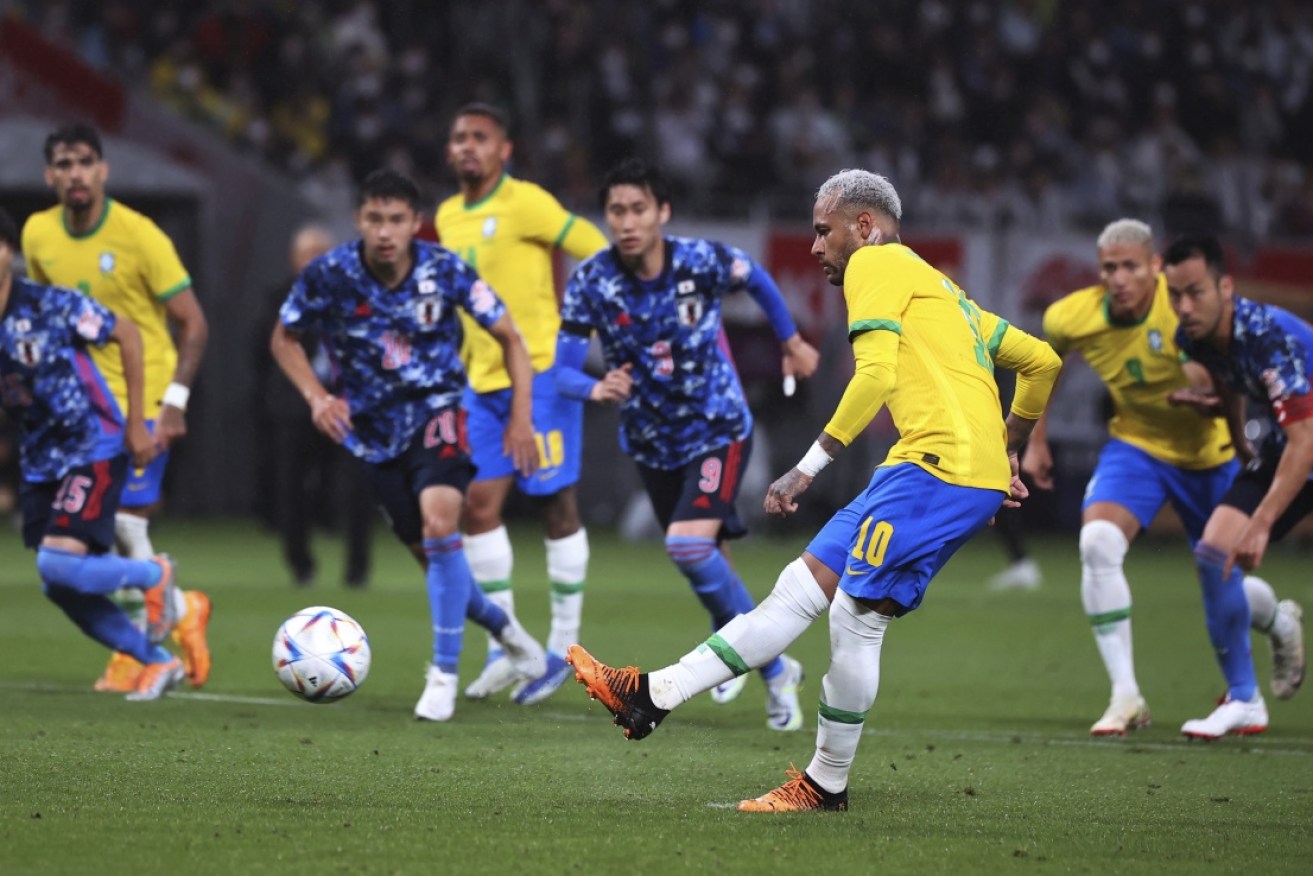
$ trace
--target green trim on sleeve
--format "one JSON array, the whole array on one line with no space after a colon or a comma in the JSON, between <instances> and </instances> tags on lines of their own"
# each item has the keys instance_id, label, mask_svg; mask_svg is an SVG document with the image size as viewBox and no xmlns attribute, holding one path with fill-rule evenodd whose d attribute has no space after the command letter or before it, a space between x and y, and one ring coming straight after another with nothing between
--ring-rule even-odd
<instances>
[{"instance_id":1,"label":"green trim on sleeve","mask_svg":"<svg viewBox=\"0 0 1313 876\"><path fill-rule=\"evenodd\" d=\"M872 319L868 320L860 320L851 324L848 335L850 343L857 335L870 331L889 331L901 336L901 325L898 321L882 319Z\"/></svg>"},{"instance_id":2,"label":"green trim on sleeve","mask_svg":"<svg viewBox=\"0 0 1313 876\"><path fill-rule=\"evenodd\" d=\"M569 233L577 218L574 214L570 214L564 226L552 244L553 248L559 248Z\"/></svg>"},{"instance_id":3,"label":"green trim on sleeve","mask_svg":"<svg viewBox=\"0 0 1313 876\"><path fill-rule=\"evenodd\" d=\"M995 359L1002 340L1006 332L1010 325L1006 320L1000 319L998 324L987 345L988 352L991 360Z\"/></svg>"},{"instance_id":4,"label":"green trim on sleeve","mask_svg":"<svg viewBox=\"0 0 1313 876\"><path fill-rule=\"evenodd\" d=\"M184 280L174 286L155 296L157 300L166 301L189 288L192 286L192 281L188 275Z\"/></svg>"}]
</instances>

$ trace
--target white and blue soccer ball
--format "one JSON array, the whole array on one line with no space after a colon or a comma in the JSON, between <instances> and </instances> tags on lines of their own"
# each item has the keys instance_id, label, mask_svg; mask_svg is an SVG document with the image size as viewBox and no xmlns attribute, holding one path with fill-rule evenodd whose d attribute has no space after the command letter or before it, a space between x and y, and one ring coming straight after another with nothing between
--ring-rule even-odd
<instances>
[{"instance_id":1,"label":"white and blue soccer ball","mask_svg":"<svg viewBox=\"0 0 1313 876\"><path fill-rule=\"evenodd\" d=\"M272 652L274 669L281 683L294 694L313 703L335 702L351 694L365 681L370 667L371 653L368 639L360 624L344 612L327 606L313 606L301 610L284 621L275 635Z\"/></svg>"}]
</instances>

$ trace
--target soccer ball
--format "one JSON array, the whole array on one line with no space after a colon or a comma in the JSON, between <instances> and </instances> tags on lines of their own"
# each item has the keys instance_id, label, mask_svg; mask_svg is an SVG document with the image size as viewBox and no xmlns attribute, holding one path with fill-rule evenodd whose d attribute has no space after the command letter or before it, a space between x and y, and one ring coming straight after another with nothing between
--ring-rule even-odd
<instances>
[{"instance_id":1,"label":"soccer ball","mask_svg":"<svg viewBox=\"0 0 1313 876\"><path fill-rule=\"evenodd\" d=\"M368 638L359 623L342 611L326 606L313 606L301 610L286 620L279 628L274 638L272 654L275 672L284 686L295 695L314 703L334 702L352 693L364 682L370 668L371 654Z\"/></svg>"}]
</instances>

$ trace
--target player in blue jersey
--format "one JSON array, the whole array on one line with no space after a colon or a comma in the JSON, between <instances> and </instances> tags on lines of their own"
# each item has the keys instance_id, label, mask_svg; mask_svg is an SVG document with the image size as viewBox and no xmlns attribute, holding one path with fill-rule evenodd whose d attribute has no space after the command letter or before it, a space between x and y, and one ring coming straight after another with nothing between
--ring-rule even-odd
<instances>
[{"instance_id":1,"label":"player in blue jersey","mask_svg":"<svg viewBox=\"0 0 1313 876\"><path fill-rule=\"evenodd\" d=\"M1176 342L1185 355L1207 368L1218 391L1215 401L1188 391L1177 394L1176 401L1192 403L1211 413L1214 401L1226 416L1234 442L1250 458L1208 520L1194 552L1205 601L1228 600L1235 604L1222 616L1234 619L1228 625L1208 618L1210 637L1229 683L1228 696L1208 717L1185 722L1182 733L1199 739L1262 732L1268 724L1268 712L1255 682L1247 632L1250 611L1241 582L1243 572L1260 566L1269 541L1280 538L1313 509L1313 384L1313 327L1283 309L1238 297L1226 269L1221 244L1211 236L1188 236L1171 244L1163 260L1171 304L1180 321ZM1254 400L1268 411L1269 432L1255 455L1244 433L1246 398ZM1273 657L1291 665L1273 668L1296 689L1303 680L1305 658L1302 640L1288 654L1274 650ZM1297 624L1303 613L1292 601L1277 620Z\"/></svg>"},{"instance_id":2,"label":"player in blue jersey","mask_svg":"<svg viewBox=\"0 0 1313 876\"><path fill-rule=\"evenodd\" d=\"M525 679L539 677L546 669L545 653L512 616L488 600L474 584L458 532L465 491L473 475L461 399L467 381L459 356L462 334L457 307L495 337L502 348L513 389L512 413L502 442L521 472L532 473L538 460L530 418L531 367L522 339L499 297L462 259L441 246L414 240L420 224L419 193L413 181L389 169L372 172L362 186L356 220L360 239L338 246L312 262L297 279L282 309L270 343L274 358L307 401L315 427L367 463L375 494L395 533L425 567L434 639L433 661L427 672L425 689L413 712L418 718L445 722L454 712L464 619L467 615L496 636ZM298 338L304 330L319 334L333 362L338 383L331 391L320 382Z\"/></svg>"},{"instance_id":3,"label":"player in blue jersey","mask_svg":"<svg viewBox=\"0 0 1313 876\"><path fill-rule=\"evenodd\" d=\"M714 631L756 605L722 550L723 541L746 534L734 504L751 448L753 421L727 347L721 321L722 298L746 290L764 310L782 347L784 374L808 378L816 369L819 354L799 335L774 280L744 252L714 241L664 236L663 227L672 214L669 186L658 170L631 159L609 172L599 195L614 245L581 264L568 281L562 308L562 331L557 345L558 387L565 396L621 405L620 447L635 461L658 520L665 531L666 550L710 614ZM803 723L796 692L801 665L785 655L760 668L767 685L768 726L775 730L796 731ZM598 336L610 371L599 381L581 371L591 333ZM719 703L731 700L743 689L744 675L720 685L714 695Z\"/></svg>"},{"instance_id":4,"label":"player in blue jersey","mask_svg":"<svg viewBox=\"0 0 1313 876\"><path fill-rule=\"evenodd\" d=\"M164 556L142 561L108 554L115 540L115 516L130 464L144 468L159 451L144 419L141 333L130 320L120 319L93 299L72 290L35 283L13 276L12 262L20 240L12 217L0 208L0 403L18 422L20 433L21 500L24 544L37 550L36 565L46 594L85 634L114 651L129 654L145 665L127 699L155 700L184 679L183 662L159 644L177 623L172 563ZM87 350L117 344L127 389L126 417ZM141 590L147 607L147 629L143 632L109 596L122 586Z\"/></svg>"}]
</instances>

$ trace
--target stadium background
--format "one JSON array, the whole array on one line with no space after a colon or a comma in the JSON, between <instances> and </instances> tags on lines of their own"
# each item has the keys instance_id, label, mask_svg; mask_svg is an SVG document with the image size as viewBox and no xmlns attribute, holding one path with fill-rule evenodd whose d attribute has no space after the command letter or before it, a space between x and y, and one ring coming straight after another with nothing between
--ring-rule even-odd
<instances>
[{"instance_id":1,"label":"stadium background","mask_svg":"<svg viewBox=\"0 0 1313 876\"><path fill-rule=\"evenodd\" d=\"M269 299L285 283L287 242L298 225L313 218L349 235L355 180L382 163L415 175L432 204L456 188L441 159L450 110L471 98L508 106L515 120L515 173L542 183L569 207L598 220L594 193L600 175L618 158L636 153L661 163L677 185L673 230L725 239L751 251L775 274L803 328L823 349L822 373L791 400L781 398L775 344L750 301L730 310L731 338L761 426L748 498L809 441L839 396L851 365L842 331L842 301L808 256L811 192L833 170L856 165L887 173L905 198L905 238L984 305L1033 330L1047 301L1093 280L1094 234L1122 214L1148 219L1163 238L1190 228L1222 232L1244 293L1313 314L1313 11L1297 2L966 2L943 0L860 9L835 2L620 0L603 4L579 0L259 2L0 0L0 200L20 219L52 202L41 180L43 136L60 121L88 118L106 133L110 194L153 216L177 243L211 323L211 339L191 412L191 432L172 463L166 492L173 511L189 515L248 514L261 507L260 354ZM1094 376L1078 369L1065 380L1050 433L1059 451L1059 490L1024 509L1034 527L1075 527L1081 486L1104 437L1101 391ZM589 523L624 518L638 484L615 445L612 412L591 410L582 509ZM882 419L808 499L812 517L846 496L893 437Z\"/></svg>"}]
</instances>

